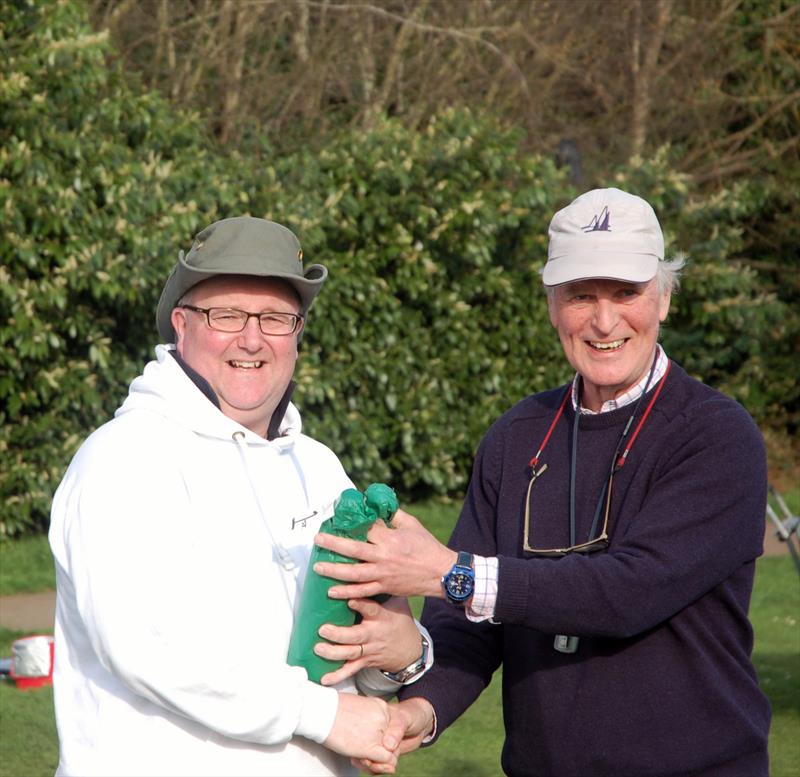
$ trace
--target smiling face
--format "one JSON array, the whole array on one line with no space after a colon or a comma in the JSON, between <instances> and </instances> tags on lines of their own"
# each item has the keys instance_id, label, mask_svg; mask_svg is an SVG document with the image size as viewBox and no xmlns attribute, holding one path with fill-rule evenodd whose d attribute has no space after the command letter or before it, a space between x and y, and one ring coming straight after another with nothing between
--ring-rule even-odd
<instances>
[{"instance_id":1,"label":"smiling face","mask_svg":"<svg viewBox=\"0 0 800 777\"><path fill-rule=\"evenodd\" d=\"M236 333L219 332L209 327L205 314L182 308L175 308L170 317L177 336L176 345L179 355L208 382L217 395L223 413L257 434L265 437L270 419L293 375L297 356L297 339L300 329L289 336L262 335L257 318L249 318L243 331ZM300 302L291 287L279 280L240 276L219 276L200 283L182 301L203 308L220 307L241 309L250 312L278 312L300 314Z\"/></svg>"},{"instance_id":2,"label":"smiling face","mask_svg":"<svg viewBox=\"0 0 800 777\"><path fill-rule=\"evenodd\" d=\"M555 287L548 295L550 319L557 331L566 357L572 366L583 378L582 405L598 412L604 402L619 396L642 379L650 368L653 360L660 323L667 317L671 293L659 293L656 278L646 283L634 283L605 279L590 279L571 282Z\"/></svg>"}]
</instances>

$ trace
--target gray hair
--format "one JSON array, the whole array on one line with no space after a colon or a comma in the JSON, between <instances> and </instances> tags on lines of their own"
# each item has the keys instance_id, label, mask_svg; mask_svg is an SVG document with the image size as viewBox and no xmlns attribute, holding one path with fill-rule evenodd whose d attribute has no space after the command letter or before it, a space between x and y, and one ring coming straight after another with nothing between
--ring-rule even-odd
<instances>
[{"instance_id":1,"label":"gray hair","mask_svg":"<svg viewBox=\"0 0 800 777\"><path fill-rule=\"evenodd\" d=\"M658 292L662 294L669 292L674 293L679 290L681 273L686 264L687 258L685 254L677 254L673 259L667 260L659 261L656 275Z\"/></svg>"}]
</instances>

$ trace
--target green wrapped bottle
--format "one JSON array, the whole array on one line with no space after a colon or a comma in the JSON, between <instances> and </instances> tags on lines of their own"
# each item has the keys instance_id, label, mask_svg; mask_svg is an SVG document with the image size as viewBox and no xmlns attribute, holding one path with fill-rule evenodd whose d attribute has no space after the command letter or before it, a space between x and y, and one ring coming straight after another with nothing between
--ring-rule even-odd
<instances>
[{"instance_id":1,"label":"green wrapped bottle","mask_svg":"<svg viewBox=\"0 0 800 777\"><path fill-rule=\"evenodd\" d=\"M328 589L339 581L318 575L313 569L314 564L321 561L351 563L359 563L352 559L322 548L315 546L312 552L289 646L287 661L290 665L305 667L310 680L318 683L323 675L339 668L345 662L326 659L316 655L313 649L315 644L323 640L318 633L320 627L326 623L341 626L350 626L355 623L356 613L348 607L346 600L336 600L328 597ZM369 486L363 494L355 489L345 489L334 506L334 515L321 525L320 532L366 542L368 529L379 518L389 524L399 505L394 490L384 484L376 483Z\"/></svg>"}]
</instances>

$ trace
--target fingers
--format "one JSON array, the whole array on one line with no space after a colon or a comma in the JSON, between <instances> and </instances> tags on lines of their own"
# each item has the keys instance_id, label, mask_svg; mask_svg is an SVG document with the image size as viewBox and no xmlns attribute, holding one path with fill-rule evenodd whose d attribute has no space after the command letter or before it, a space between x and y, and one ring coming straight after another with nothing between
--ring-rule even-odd
<instances>
[{"instance_id":1,"label":"fingers","mask_svg":"<svg viewBox=\"0 0 800 777\"><path fill-rule=\"evenodd\" d=\"M379 770L375 773L394 773L398 759L397 753L387 751L383 748L379 746L375 746L370 748L372 756L364 759L373 763L372 769Z\"/></svg>"},{"instance_id":2,"label":"fingers","mask_svg":"<svg viewBox=\"0 0 800 777\"><path fill-rule=\"evenodd\" d=\"M365 646L362 644L334 644L326 642L319 642L314 645L314 651L316 655L329 660L338 661L358 661L364 658L365 652Z\"/></svg>"},{"instance_id":3,"label":"fingers","mask_svg":"<svg viewBox=\"0 0 800 777\"><path fill-rule=\"evenodd\" d=\"M354 599L348 602L348 607L352 610L362 615L363 618L368 620L378 618L382 611L382 606L371 599ZM338 639L334 641L344 641Z\"/></svg>"},{"instance_id":4,"label":"fingers","mask_svg":"<svg viewBox=\"0 0 800 777\"><path fill-rule=\"evenodd\" d=\"M406 739L418 739L417 746L426 735L433 732L435 713L433 707L429 701L421 697L412 697L397 704L398 712L402 711L408 722L406 732Z\"/></svg>"},{"instance_id":5,"label":"fingers","mask_svg":"<svg viewBox=\"0 0 800 777\"><path fill-rule=\"evenodd\" d=\"M358 599L371 597L385 592L382 586L379 582L368 582L366 583L355 583L348 585L339 585L331 587L328 592L329 597L335 599Z\"/></svg>"},{"instance_id":6,"label":"fingers","mask_svg":"<svg viewBox=\"0 0 800 777\"><path fill-rule=\"evenodd\" d=\"M427 533L428 530L423 525L415 516L400 509L399 508L391 522L392 529L404 529L414 531L422 531Z\"/></svg>"},{"instance_id":7,"label":"fingers","mask_svg":"<svg viewBox=\"0 0 800 777\"><path fill-rule=\"evenodd\" d=\"M366 642L369 638L369 632L360 624L352 626L339 626L332 624L324 624L318 631L319 635L325 639L341 645L353 646L357 646ZM351 656L349 655L344 658L356 658L360 657L359 655Z\"/></svg>"},{"instance_id":8,"label":"fingers","mask_svg":"<svg viewBox=\"0 0 800 777\"><path fill-rule=\"evenodd\" d=\"M421 745L423 737L422 735L417 735L403 739L396 753L402 755L417 750Z\"/></svg>"},{"instance_id":9,"label":"fingers","mask_svg":"<svg viewBox=\"0 0 800 777\"><path fill-rule=\"evenodd\" d=\"M395 755L391 761L380 763L370 759L352 759L352 763L358 768L371 774L392 774L396 771L398 749L402 750L406 733L411 721L405 711L397 705L390 705L390 719L382 738L381 746ZM408 745L407 750L416 749L417 746Z\"/></svg>"},{"instance_id":10,"label":"fingers","mask_svg":"<svg viewBox=\"0 0 800 777\"><path fill-rule=\"evenodd\" d=\"M323 576L347 582L363 582L371 579L368 564L356 564L325 562L317 562L313 568L316 573Z\"/></svg>"},{"instance_id":11,"label":"fingers","mask_svg":"<svg viewBox=\"0 0 800 777\"><path fill-rule=\"evenodd\" d=\"M365 666L365 662L361 660L355 661L347 661L338 669L332 672L327 673L321 677L320 684L324 686L333 686L346 679L353 676Z\"/></svg>"},{"instance_id":12,"label":"fingers","mask_svg":"<svg viewBox=\"0 0 800 777\"><path fill-rule=\"evenodd\" d=\"M319 642L314 647L315 654L329 660L346 662L346 668L335 669L322 684L334 683L357 672L361 668L374 667L388 671L396 671L410 664L420 655L421 647L420 635L406 601L401 598L393 598L383 606L369 599L349 599L348 604L351 609L362 614L361 621L353 626L340 626L332 624L325 624L319 628L319 634L326 642Z\"/></svg>"},{"instance_id":13,"label":"fingers","mask_svg":"<svg viewBox=\"0 0 800 777\"><path fill-rule=\"evenodd\" d=\"M377 520L370 528L367 534L368 539L370 543L378 545L385 541L390 541L393 535L394 528L393 523L391 528L386 525L382 520Z\"/></svg>"},{"instance_id":14,"label":"fingers","mask_svg":"<svg viewBox=\"0 0 800 777\"><path fill-rule=\"evenodd\" d=\"M384 622L388 625L392 624L387 612L406 614L402 605L393 604L384 607L371 599L351 599L348 603L348 607L362 616L360 623L350 626L341 626L329 623L324 624L319 628L318 633L322 638L338 645L355 646L361 649L362 653L354 655L339 655L334 658L346 660L363 657L364 646L374 638L375 632L374 627ZM327 643L318 643L318 646L323 646ZM316 651L321 655L322 651ZM331 657L326 654L324 657Z\"/></svg>"},{"instance_id":15,"label":"fingers","mask_svg":"<svg viewBox=\"0 0 800 777\"><path fill-rule=\"evenodd\" d=\"M378 560L377 547L397 540L395 529L421 530L427 534L427 531L414 516L399 509L392 520L391 528L386 526L383 521L376 521L370 528L368 532L368 542L362 542L332 535L324 532L316 535L314 541L317 546L333 551L347 557L363 561L373 561Z\"/></svg>"},{"instance_id":16,"label":"fingers","mask_svg":"<svg viewBox=\"0 0 800 777\"><path fill-rule=\"evenodd\" d=\"M372 775L383 774L393 774L396 770L396 760L392 763L379 763L366 759L356 759L354 758L350 760L352 764L361 771Z\"/></svg>"},{"instance_id":17,"label":"fingers","mask_svg":"<svg viewBox=\"0 0 800 777\"><path fill-rule=\"evenodd\" d=\"M387 750L380 743L383 733L390 721L391 715L386 701L373 697L364 697L351 693L339 692L336 713L331 731L323 744L333 751L352 757L368 759L377 763L388 764L396 763L397 756L395 752Z\"/></svg>"},{"instance_id":18,"label":"fingers","mask_svg":"<svg viewBox=\"0 0 800 777\"><path fill-rule=\"evenodd\" d=\"M370 543L353 540L322 532L315 535L314 542L317 546L333 551L347 557L363 561L368 561L373 560L374 553L374 549Z\"/></svg>"},{"instance_id":19,"label":"fingers","mask_svg":"<svg viewBox=\"0 0 800 777\"><path fill-rule=\"evenodd\" d=\"M398 705L390 705L390 719L382 738L382 746L388 750L395 751L402 742L411 723L409 716L405 714L402 708Z\"/></svg>"}]
</instances>

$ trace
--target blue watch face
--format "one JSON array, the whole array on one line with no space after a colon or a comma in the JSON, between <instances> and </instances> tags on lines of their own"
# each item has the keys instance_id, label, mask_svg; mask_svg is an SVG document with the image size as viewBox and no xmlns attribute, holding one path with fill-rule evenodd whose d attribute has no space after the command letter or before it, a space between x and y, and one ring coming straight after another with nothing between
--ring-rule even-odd
<instances>
[{"instance_id":1,"label":"blue watch face","mask_svg":"<svg viewBox=\"0 0 800 777\"><path fill-rule=\"evenodd\" d=\"M455 569L447 575L445 582L446 591L449 597L457 601L462 601L467 599L472 595L474 588L474 574L470 568L462 572Z\"/></svg>"}]
</instances>

